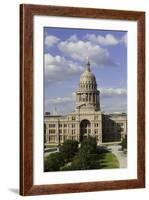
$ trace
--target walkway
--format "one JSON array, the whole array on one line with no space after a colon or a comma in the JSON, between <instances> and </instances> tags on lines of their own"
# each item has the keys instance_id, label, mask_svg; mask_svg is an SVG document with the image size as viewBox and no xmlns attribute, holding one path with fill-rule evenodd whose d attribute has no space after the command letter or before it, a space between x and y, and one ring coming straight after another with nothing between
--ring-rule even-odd
<instances>
[{"instance_id":1,"label":"walkway","mask_svg":"<svg viewBox=\"0 0 149 200\"><path fill-rule=\"evenodd\" d=\"M113 146L108 146L109 149L111 149L112 153L115 154L119 161L120 167L121 168L127 168L127 153L125 153L121 150L121 146L119 145L111 145Z\"/></svg>"}]
</instances>

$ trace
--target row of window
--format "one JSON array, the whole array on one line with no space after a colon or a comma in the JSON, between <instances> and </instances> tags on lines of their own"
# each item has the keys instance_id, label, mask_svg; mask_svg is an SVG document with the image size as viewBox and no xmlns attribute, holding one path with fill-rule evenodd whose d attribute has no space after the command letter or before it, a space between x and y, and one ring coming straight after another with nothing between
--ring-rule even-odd
<instances>
[{"instance_id":1,"label":"row of window","mask_svg":"<svg viewBox=\"0 0 149 200\"><path fill-rule=\"evenodd\" d=\"M67 126L71 127L70 126L73 128L77 127L74 125L76 124L68 124L70 125L64 124L59 124L59 128L63 128L62 127L66 128ZM49 124L49 128L55 128L56 125L54 124ZM98 127L100 125L98 123L94 123L94 127Z\"/></svg>"},{"instance_id":2,"label":"row of window","mask_svg":"<svg viewBox=\"0 0 149 200\"><path fill-rule=\"evenodd\" d=\"M61 141L69 139L73 140L77 140L77 137L73 136L68 136L70 137L66 136L60 136L59 139ZM56 142L57 142L57 137L55 136L49 136L49 142L53 143Z\"/></svg>"},{"instance_id":3,"label":"row of window","mask_svg":"<svg viewBox=\"0 0 149 200\"><path fill-rule=\"evenodd\" d=\"M88 101L91 102L91 96L79 96L79 101L84 101L84 102ZM97 100L96 96L93 96L93 102L97 101Z\"/></svg>"},{"instance_id":4,"label":"row of window","mask_svg":"<svg viewBox=\"0 0 149 200\"><path fill-rule=\"evenodd\" d=\"M55 129L50 129L49 132L49 134L55 134L56 133ZM87 129L83 131L85 132L83 133L89 133L90 134L91 133L91 129ZM68 133L66 128L65 130L64 128L63 133L63 134L67 134ZM71 133L74 134L76 133L76 131L74 128L72 131L71 129ZM98 129L95 129L94 132L96 134L98 134ZM60 128L59 133L60 134L62 134L62 130ZM70 129L69 132L70 133Z\"/></svg>"},{"instance_id":5,"label":"row of window","mask_svg":"<svg viewBox=\"0 0 149 200\"><path fill-rule=\"evenodd\" d=\"M59 139L60 142L62 142L68 139L74 140L78 140L79 139L75 136L60 136ZM49 136L48 140L49 138L49 141L47 142L56 143L58 142L58 140L56 136ZM98 138L97 134L95 137ZM84 138L86 137L88 136L84 136Z\"/></svg>"},{"instance_id":6,"label":"row of window","mask_svg":"<svg viewBox=\"0 0 149 200\"><path fill-rule=\"evenodd\" d=\"M55 129L51 129L49 130L49 134L55 134L56 132ZM75 134L77 132L74 129L71 131L72 134ZM67 129L65 129L63 131L64 134L67 134ZM59 130L59 133L62 134L62 129ZM70 132L70 131L69 131Z\"/></svg>"},{"instance_id":7,"label":"row of window","mask_svg":"<svg viewBox=\"0 0 149 200\"><path fill-rule=\"evenodd\" d=\"M65 127L65 128L69 125L65 124L59 124L59 128ZM49 124L49 128L55 128L56 126L56 124ZM72 124L72 128L75 127L75 124Z\"/></svg>"},{"instance_id":8,"label":"row of window","mask_svg":"<svg viewBox=\"0 0 149 200\"><path fill-rule=\"evenodd\" d=\"M96 85L95 84L91 84L87 83L88 84L84 83L86 84L80 84L81 89L82 88L91 89L91 88L96 89Z\"/></svg>"}]
</instances>

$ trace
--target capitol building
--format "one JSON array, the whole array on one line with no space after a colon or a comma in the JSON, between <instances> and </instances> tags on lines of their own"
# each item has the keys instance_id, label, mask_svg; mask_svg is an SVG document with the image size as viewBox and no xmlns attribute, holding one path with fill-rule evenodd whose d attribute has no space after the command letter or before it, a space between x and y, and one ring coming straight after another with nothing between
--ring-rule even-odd
<instances>
[{"instance_id":1,"label":"capitol building","mask_svg":"<svg viewBox=\"0 0 149 200\"><path fill-rule=\"evenodd\" d=\"M48 144L62 144L66 140L70 139L71 140L76 140L80 142L85 138L89 136L96 137L97 143L100 144L107 142L119 141L126 136L127 132L127 117L126 113L117 113L105 114L101 111L100 104L100 92L97 88L97 84L95 76L91 71L90 67L90 63L88 60L85 71L81 74L78 88L76 92L76 105L74 111L65 115L52 115L49 113L45 113L44 118L44 141L45 145Z\"/></svg>"}]
</instances>

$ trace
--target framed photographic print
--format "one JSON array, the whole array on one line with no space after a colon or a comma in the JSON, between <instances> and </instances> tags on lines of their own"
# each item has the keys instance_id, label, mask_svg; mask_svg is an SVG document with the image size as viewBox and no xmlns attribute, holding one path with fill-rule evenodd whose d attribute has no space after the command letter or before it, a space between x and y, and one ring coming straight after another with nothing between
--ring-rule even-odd
<instances>
[{"instance_id":1,"label":"framed photographic print","mask_svg":"<svg viewBox=\"0 0 149 200\"><path fill-rule=\"evenodd\" d=\"M145 187L145 12L67 7L22 4L20 7L20 195L34 195L64 193L83 192L120 189L137 188Z\"/></svg>"}]
</instances>

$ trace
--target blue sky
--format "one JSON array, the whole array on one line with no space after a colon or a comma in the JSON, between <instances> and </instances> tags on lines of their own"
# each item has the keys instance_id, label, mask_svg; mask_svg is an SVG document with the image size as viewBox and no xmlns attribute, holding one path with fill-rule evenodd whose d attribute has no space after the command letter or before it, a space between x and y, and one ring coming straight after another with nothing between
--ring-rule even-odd
<instances>
[{"instance_id":1,"label":"blue sky","mask_svg":"<svg viewBox=\"0 0 149 200\"><path fill-rule=\"evenodd\" d=\"M55 107L58 114L65 114L74 110L75 108L75 91L77 90L81 73L83 72L86 66L86 59L88 56L91 64L91 71L95 74L98 87L101 93L101 107L102 111L107 113L118 112L127 112L127 32L121 31L97 30L79 29L59 28L55 28L45 27L44 30L44 86L44 97L45 103L44 107L46 111L53 113L55 112Z\"/></svg>"}]
</instances>

